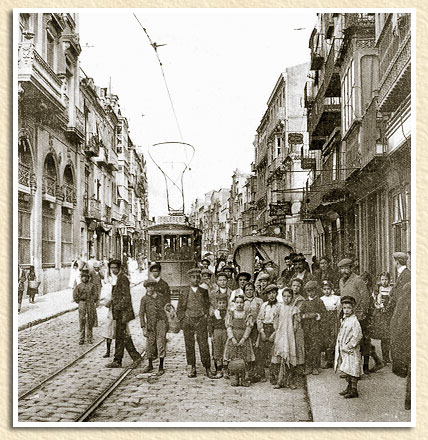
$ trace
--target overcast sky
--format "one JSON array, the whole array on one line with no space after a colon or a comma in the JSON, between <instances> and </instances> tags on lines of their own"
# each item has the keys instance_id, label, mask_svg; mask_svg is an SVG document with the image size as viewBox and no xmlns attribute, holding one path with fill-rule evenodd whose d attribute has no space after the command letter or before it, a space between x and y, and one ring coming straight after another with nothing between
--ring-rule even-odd
<instances>
[{"instance_id":1,"label":"overcast sky","mask_svg":"<svg viewBox=\"0 0 428 440\"><path fill-rule=\"evenodd\" d=\"M232 173L237 168L248 173L254 157L253 142L257 127L266 109L266 102L281 72L287 67L309 61L308 39L316 21L316 11L281 9L153 9L116 10L101 9L80 12L81 68L101 87L108 87L111 78L112 92L118 95L122 112L128 119L133 143L142 147L148 163L150 216L167 214L164 179L146 153L148 149L163 154L158 147L155 151L151 145L162 141L181 141L156 56L146 36L133 15L136 14L154 42L167 45L158 49L183 135L183 141L194 145L196 152L185 181L186 212L193 200L211 190L230 186ZM170 174L181 171L179 162L189 160L191 153L177 148L175 157L164 153L162 166Z\"/></svg>"}]
</instances>

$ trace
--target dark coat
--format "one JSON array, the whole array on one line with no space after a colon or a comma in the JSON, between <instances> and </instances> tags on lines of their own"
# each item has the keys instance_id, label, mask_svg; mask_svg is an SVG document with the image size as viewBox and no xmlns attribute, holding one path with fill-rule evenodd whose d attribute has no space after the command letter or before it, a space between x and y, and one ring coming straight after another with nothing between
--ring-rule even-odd
<instances>
[{"instance_id":1,"label":"dark coat","mask_svg":"<svg viewBox=\"0 0 428 440\"><path fill-rule=\"evenodd\" d=\"M392 288L390 294L390 300L388 304L387 310L393 315L397 303L403 292L403 288L407 283L411 283L411 274L410 270L406 267L401 273L398 277L396 283Z\"/></svg>"},{"instance_id":2,"label":"dark coat","mask_svg":"<svg viewBox=\"0 0 428 440\"><path fill-rule=\"evenodd\" d=\"M391 347L392 369L393 373L401 377L406 377L410 366L411 354L411 290L409 282L405 288L401 289L400 294L397 299L396 304L391 320Z\"/></svg>"},{"instance_id":3,"label":"dark coat","mask_svg":"<svg viewBox=\"0 0 428 440\"><path fill-rule=\"evenodd\" d=\"M171 297L170 288L167 282L165 281L161 278L157 283L156 289L158 292L157 298L156 298L159 305L163 310L165 306L165 305L170 303L171 301Z\"/></svg>"},{"instance_id":4,"label":"dark coat","mask_svg":"<svg viewBox=\"0 0 428 440\"><path fill-rule=\"evenodd\" d=\"M191 287L187 288L180 296L178 301L177 310L177 317L181 323L183 321L187 309L188 297ZM210 302L209 297L208 290L204 289L199 286L197 292L201 295L203 304L204 314L208 317L210 306Z\"/></svg>"},{"instance_id":5,"label":"dark coat","mask_svg":"<svg viewBox=\"0 0 428 440\"><path fill-rule=\"evenodd\" d=\"M135 318L130 290L130 283L128 277L122 272L118 275L116 284L112 290L112 299L111 306L113 318L115 320L120 319L124 322L129 322Z\"/></svg>"},{"instance_id":6,"label":"dark coat","mask_svg":"<svg viewBox=\"0 0 428 440\"><path fill-rule=\"evenodd\" d=\"M303 288L304 288L307 282L310 281L315 280L316 282L316 279L313 274L312 274L307 270L305 270L303 278ZM293 272L293 274L289 282L289 287L291 287L291 283L292 279L296 277L296 272ZM307 294L303 293L304 296L307 296L305 295Z\"/></svg>"},{"instance_id":7,"label":"dark coat","mask_svg":"<svg viewBox=\"0 0 428 440\"><path fill-rule=\"evenodd\" d=\"M332 284L332 288L336 294L339 294L339 279L340 277L338 272L331 268L328 268L324 273L320 270L322 269L317 269L313 274L316 279L321 286L322 281L327 280Z\"/></svg>"},{"instance_id":8,"label":"dark coat","mask_svg":"<svg viewBox=\"0 0 428 440\"><path fill-rule=\"evenodd\" d=\"M156 323L161 320L163 320L167 322L167 318L165 312L158 301L158 297L154 298L148 295L146 295L141 298L139 314L140 320L140 324L142 328L147 328L148 331L154 331L156 327Z\"/></svg>"}]
</instances>

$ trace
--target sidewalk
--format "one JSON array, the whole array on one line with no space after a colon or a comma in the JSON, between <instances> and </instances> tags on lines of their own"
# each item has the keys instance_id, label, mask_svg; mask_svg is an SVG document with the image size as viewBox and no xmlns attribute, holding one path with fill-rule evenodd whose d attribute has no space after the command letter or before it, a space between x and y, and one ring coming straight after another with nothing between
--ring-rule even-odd
<instances>
[{"instance_id":1,"label":"sidewalk","mask_svg":"<svg viewBox=\"0 0 428 440\"><path fill-rule=\"evenodd\" d=\"M406 379L398 377L392 373L390 364L377 372L372 373L358 382L358 390L360 397L352 399L345 399L337 393L346 388L346 381L333 372L333 369L320 370L320 376L308 375L307 380L307 389L314 422L411 422L411 411L404 409L404 404L406 384Z\"/></svg>"},{"instance_id":2,"label":"sidewalk","mask_svg":"<svg viewBox=\"0 0 428 440\"><path fill-rule=\"evenodd\" d=\"M23 299L21 311L18 315L18 331L61 315L70 311L76 310L78 306L73 300L72 293L72 289L69 288L61 291L51 292L42 296L37 295L35 299L35 304L30 304L27 296ZM147 270L140 273L138 272L131 273L131 288L143 282L147 277Z\"/></svg>"}]
</instances>

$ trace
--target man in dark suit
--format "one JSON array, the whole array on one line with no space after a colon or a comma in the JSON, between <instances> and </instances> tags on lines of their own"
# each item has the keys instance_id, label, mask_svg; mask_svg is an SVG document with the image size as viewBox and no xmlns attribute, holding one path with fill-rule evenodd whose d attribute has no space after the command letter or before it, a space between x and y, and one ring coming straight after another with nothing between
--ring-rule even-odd
<instances>
[{"instance_id":1,"label":"man in dark suit","mask_svg":"<svg viewBox=\"0 0 428 440\"><path fill-rule=\"evenodd\" d=\"M407 283L411 283L411 273L407 266L407 261L408 257L406 253L402 252L396 252L392 254L394 265L397 271L397 279L394 286L392 288L390 294L390 299L388 305L388 309L393 313L396 306L397 301L403 293L403 288Z\"/></svg>"},{"instance_id":2,"label":"man in dark suit","mask_svg":"<svg viewBox=\"0 0 428 440\"><path fill-rule=\"evenodd\" d=\"M180 295L177 308L177 316L180 321L184 336L188 374L188 378L196 378L195 334L198 343L200 354L201 362L205 368L207 377L213 379L217 377L211 373L210 366L211 362L208 341L207 320L209 312L210 303L208 291L199 286L201 270L197 268L189 269L188 273L190 280L190 287Z\"/></svg>"},{"instance_id":3,"label":"man in dark suit","mask_svg":"<svg viewBox=\"0 0 428 440\"><path fill-rule=\"evenodd\" d=\"M122 265L121 260L113 260L109 262L109 268L113 278L112 299L111 305L113 318L116 324L116 335L114 361L106 365L109 368L120 368L121 366L125 347L133 360L135 366L141 361L141 357L135 347L128 329L128 323L135 318L130 291L130 283L128 278L121 269Z\"/></svg>"}]
</instances>

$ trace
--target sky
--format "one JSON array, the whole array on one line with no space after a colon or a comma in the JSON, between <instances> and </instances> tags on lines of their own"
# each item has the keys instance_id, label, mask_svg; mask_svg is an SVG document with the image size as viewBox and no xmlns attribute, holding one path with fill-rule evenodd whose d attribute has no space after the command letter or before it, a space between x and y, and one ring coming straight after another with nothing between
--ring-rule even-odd
<instances>
[{"instance_id":1,"label":"sky","mask_svg":"<svg viewBox=\"0 0 428 440\"><path fill-rule=\"evenodd\" d=\"M158 146L153 144L168 142L184 142L192 145L195 152L184 179L185 206L187 213L193 201L211 190L229 187L235 168L248 173L254 157L253 143L256 130L267 107L266 103L278 78L285 68L309 61L309 37L316 22L316 12L312 10L266 9L100 9L79 11L79 29L82 52L80 59L81 69L101 87L111 87L112 93L118 95L122 113L128 119L132 143L141 147L148 165L149 203L150 216L167 215L167 207L164 177L148 155L148 151L173 181L179 181L180 173L192 155L192 148L177 144ZM181 131L181 138L171 107L160 67L154 49L133 14L134 12L154 43L167 45L157 49L161 60ZM177 192L170 192L171 204L173 208L180 208L180 198Z\"/></svg>"}]
</instances>

